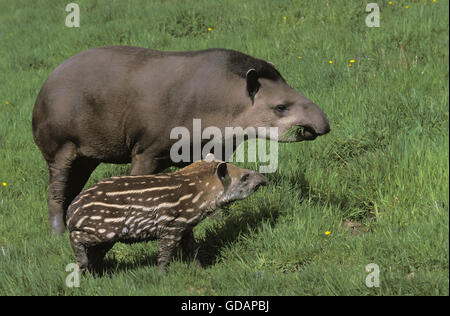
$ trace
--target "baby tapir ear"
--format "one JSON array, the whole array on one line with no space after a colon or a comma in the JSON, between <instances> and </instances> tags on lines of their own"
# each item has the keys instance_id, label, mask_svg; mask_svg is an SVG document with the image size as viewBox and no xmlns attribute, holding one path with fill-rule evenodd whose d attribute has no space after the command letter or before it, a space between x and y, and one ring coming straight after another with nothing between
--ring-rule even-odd
<instances>
[{"instance_id":1,"label":"baby tapir ear","mask_svg":"<svg viewBox=\"0 0 450 316\"><path fill-rule=\"evenodd\" d=\"M251 68L253 69L248 70L246 74L246 79L247 91L252 101L252 105L254 102L254 97L258 91L260 87L260 83L258 81L258 75L255 69Z\"/></svg>"},{"instance_id":2,"label":"baby tapir ear","mask_svg":"<svg viewBox=\"0 0 450 316\"><path fill-rule=\"evenodd\" d=\"M215 160L214 154L210 153L208 153L205 158L205 161L209 162L213 162L211 161Z\"/></svg>"},{"instance_id":3,"label":"baby tapir ear","mask_svg":"<svg viewBox=\"0 0 450 316\"><path fill-rule=\"evenodd\" d=\"M227 167L227 163L223 162L222 162L218 164L216 169L216 173L218 177L222 183L225 191L227 190L231 182L231 179L229 175Z\"/></svg>"}]
</instances>

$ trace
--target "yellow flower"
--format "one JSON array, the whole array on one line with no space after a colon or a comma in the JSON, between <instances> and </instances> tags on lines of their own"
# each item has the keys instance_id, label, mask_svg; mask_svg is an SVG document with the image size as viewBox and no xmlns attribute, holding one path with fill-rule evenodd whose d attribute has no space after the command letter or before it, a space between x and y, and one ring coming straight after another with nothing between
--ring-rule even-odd
<instances>
[{"instance_id":1,"label":"yellow flower","mask_svg":"<svg viewBox=\"0 0 450 316\"><path fill-rule=\"evenodd\" d=\"M410 7L408 5L404 7L406 8L406 9Z\"/></svg>"},{"instance_id":2,"label":"yellow flower","mask_svg":"<svg viewBox=\"0 0 450 316\"><path fill-rule=\"evenodd\" d=\"M388 3L389 5L393 5L391 4L394 2L390 1Z\"/></svg>"},{"instance_id":3,"label":"yellow flower","mask_svg":"<svg viewBox=\"0 0 450 316\"><path fill-rule=\"evenodd\" d=\"M209 26L207 30L209 31L212 31L212 28L210 27Z\"/></svg>"},{"instance_id":4,"label":"yellow flower","mask_svg":"<svg viewBox=\"0 0 450 316\"><path fill-rule=\"evenodd\" d=\"M333 64L333 61L331 60L328 62L331 64Z\"/></svg>"},{"instance_id":5,"label":"yellow flower","mask_svg":"<svg viewBox=\"0 0 450 316\"><path fill-rule=\"evenodd\" d=\"M352 59L348 62L353 63L356 61L353 59Z\"/></svg>"},{"instance_id":6,"label":"yellow flower","mask_svg":"<svg viewBox=\"0 0 450 316\"><path fill-rule=\"evenodd\" d=\"M325 234L327 236L331 234L331 232L329 231L325 231L324 235Z\"/></svg>"},{"instance_id":7,"label":"yellow flower","mask_svg":"<svg viewBox=\"0 0 450 316\"><path fill-rule=\"evenodd\" d=\"M351 67L352 65L353 64L349 63L348 66Z\"/></svg>"},{"instance_id":8,"label":"yellow flower","mask_svg":"<svg viewBox=\"0 0 450 316\"><path fill-rule=\"evenodd\" d=\"M301 59L303 57L299 56L298 55L298 59Z\"/></svg>"},{"instance_id":9,"label":"yellow flower","mask_svg":"<svg viewBox=\"0 0 450 316\"><path fill-rule=\"evenodd\" d=\"M2 186L5 187L7 186L7 183L6 182L2 182Z\"/></svg>"},{"instance_id":10,"label":"yellow flower","mask_svg":"<svg viewBox=\"0 0 450 316\"><path fill-rule=\"evenodd\" d=\"M5 104L8 105L9 103L9 101L6 101Z\"/></svg>"},{"instance_id":11,"label":"yellow flower","mask_svg":"<svg viewBox=\"0 0 450 316\"><path fill-rule=\"evenodd\" d=\"M284 15L283 20L287 20L287 17L285 16Z\"/></svg>"}]
</instances>

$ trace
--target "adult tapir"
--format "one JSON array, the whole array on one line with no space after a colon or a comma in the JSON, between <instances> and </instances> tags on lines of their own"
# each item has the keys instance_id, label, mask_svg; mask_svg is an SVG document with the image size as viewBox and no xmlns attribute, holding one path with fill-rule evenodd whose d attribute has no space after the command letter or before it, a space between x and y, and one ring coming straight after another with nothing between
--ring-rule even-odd
<instances>
[{"instance_id":1,"label":"adult tapir","mask_svg":"<svg viewBox=\"0 0 450 316\"><path fill-rule=\"evenodd\" d=\"M278 127L279 135L283 135L290 127L301 126L304 132L276 140L293 141L311 140L330 131L328 120L320 108L301 94L289 86L272 64L237 51L225 49L212 49L184 52L166 52L142 48L117 46L91 49L78 54L59 65L47 79L38 95L33 112L32 124L34 139L49 167L49 192L48 196L49 222L53 232L61 234L65 231L65 212L69 204L81 190L92 172L101 162L112 163L132 163L131 175L156 173L173 164L169 156L171 145L176 141L169 137L172 128L182 126L192 129L193 119L201 119L202 127L215 126L222 130L226 127Z\"/></svg>"}]
</instances>

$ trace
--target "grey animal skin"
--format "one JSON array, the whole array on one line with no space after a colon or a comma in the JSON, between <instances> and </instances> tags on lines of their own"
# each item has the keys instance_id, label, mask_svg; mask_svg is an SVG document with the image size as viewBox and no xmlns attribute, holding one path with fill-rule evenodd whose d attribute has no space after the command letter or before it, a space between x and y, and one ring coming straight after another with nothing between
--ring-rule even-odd
<instances>
[{"instance_id":1,"label":"grey animal skin","mask_svg":"<svg viewBox=\"0 0 450 316\"><path fill-rule=\"evenodd\" d=\"M301 94L289 86L272 64L236 51L224 49L213 49L185 52L165 52L142 48L117 46L87 50L65 61L52 72L44 84L37 98L33 111L32 124L34 139L49 167L49 190L48 197L49 223L53 232L61 234L65 231L65 213L73 198L80 192L93 170L101 163L132 163L131 175L150 174L157 173L172 165L177 165L170 158L170 148L178 140L170 139L170 133L173 127L185 126L192 133L193 119L201 119L202 127L214 126L220 128L224 136L224 127L278 127L278 135L284 135L286 131L295 126L302 126L302 132L286 137L265 136L278 141L295 142L313 139L330 131L328 120L320 108Z\"/></svg>"},{"instance_id":2,"label":"grey animal skin","mask_svg":"<svg viewBox=\"0 0 450 316\"><path fill-rule=\"evenodd\" d=\"M105 179L78 195L68 209L67 220L71 243L80 269L84 271L88 269L95 274L100 271L102 260L106 253L116 242L132 243L158 239L159 243L158 265L161 270L165 271L174 248L180 243L188 256L194 254L197 248L192 229L203 219L225 205L246 198L262 186L268 184L268 180L262 175L254 171L237 167L228 163L211 159L198 161L176 172L164 174L135 176L122 176Z\"/></svg>"}]
</instances>

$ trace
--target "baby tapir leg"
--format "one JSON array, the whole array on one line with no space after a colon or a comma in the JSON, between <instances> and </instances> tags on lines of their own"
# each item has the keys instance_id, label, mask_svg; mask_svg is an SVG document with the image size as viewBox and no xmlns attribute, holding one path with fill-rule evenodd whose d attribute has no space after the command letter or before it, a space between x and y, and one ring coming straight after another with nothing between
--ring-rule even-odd
<instances>
[{"instance_id":1,"label":"baby tapir leg","mask_svg":"<svg viewBox=\"0 0 450 316\"><path fill-rule=\"evenodd\" d=\"M195 240L192 229L191 229L184 232L181 242L181 246L184 253L188 258L194 258L195 264L197 267L201 267L201 264L197 257L197 254L199 246Z\"/></svg>"},{"instance_id":2,"label":"baby tapir leg","mask_svg":"<svg viewBox=\"0 0 450 316\"><path fill-rule=\"evenodd\" d=\"M166 272L168 264L169 264L172 254L176 248L179 244L182 237L181 233L176 235L167 235L160 238L159 239L158 268L159 266L160 271L165 272Z\"/></svg>"},{"instance_id":3,"label":"baby tapir leg","mask_svg":"<svg viewBox=\"0 0 450 316\"><path fill-rule=\"evenodd\" d=\"M77 263L81 271L84 272L87 270L95 274L99 273L99 269L101 265L103 259L107 252L110 250L114 243L111 242L107 243L103 242L96 236L92 234L86 232L80 231L73 231L70 236L71 242L72 247L76 258Z\"/></svg>"}]
</instances>

